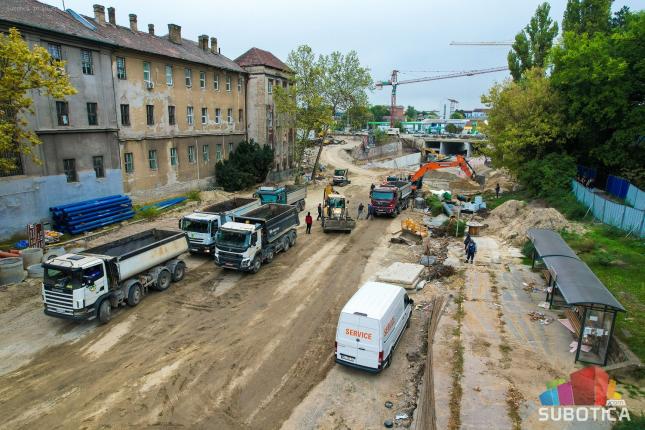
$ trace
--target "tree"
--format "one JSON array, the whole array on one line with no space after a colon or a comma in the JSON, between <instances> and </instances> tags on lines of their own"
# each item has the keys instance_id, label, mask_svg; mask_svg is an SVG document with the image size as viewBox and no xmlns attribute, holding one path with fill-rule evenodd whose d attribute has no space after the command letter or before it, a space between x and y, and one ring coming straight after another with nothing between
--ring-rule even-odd
<instances>
[{"instance_id":1,"label":"tree","mask_svg":"<svg viewBox=\"0 0 645 430\"><path fill-rule=\"evenodd\" d=\"M464 129L452 123L450 123L446 125L445 130L447 132L453 134L459 134Z\"/></svg>"},{"instance_id":2,"label":"tree","mask_svg":"<svg viewBox=\"0 0 645 430\"><path fill-rule=\"evenodd\" d=\"M416 121L418 117L419 113L413 106L408 106L405 112L405 115L408 121Z\"/></svg>"},{"instance_id":3,"label":"tree","mask_svg":"<svg viewBox=\"0 0 645 430\"><path fill-rule=\"evenodd\" d=\"M453 112L450 117L452 119L464 119L465 117L464 113L460 110L457 110Z\"/></svg>"},{"instance_id":4,"label":"tree","mask_svg":"<svg viewBox=\"0 0 645 430\"><path fill-rule=\"evenodd\" d=\"M366 128L368 122L373 120L373 115L371 111L368 107L363 105L353 106L344 114L344 123L349 123L352 129L356 130L359 129Z\"/></svg>"},{"instance_id":5,"label":"tree","mask_svg":"<svg viewBox=\"0 0 645 430\"><path fill-rule=\"evenodd\" d=\"M591 35L597 32L606 32L610 29L611 19L611 5L614 0L568 0L562 23L563 32L572 32L578 34L586 33Z\"/></svg>"},{"instance_id":6,"label":"tree","mask_svg":"<svg viewBox=\"0 0 645 430\"><path fill-rule=\"evenodd\" d=\"M240 142L235 150L230 155L227 160L220 161L216 164L215 173L215 177L217 184L221 186L227 191L239 191L257 183L262 183L266 178L274 161L274 153L272 148L266 145L261 146L252 140L248 142L244 141Z\"/></svg>"},{"instance_id":7,"label":"tree","mask_svg":"<svg viewBox=\"0 0 645 430\"><path fill-rule=\"evenodd\" d=\"M534 67L543 68L548 54L558 33L558 24L549 17L550 7L548 3L545 2L538 6L534 15L527 26L515 36L515 40L508 55L508 63L513 79L516 81L520 80L525 71Z\"/></svg>"},{"instance_id":8,"label":"tree","mask_svg":"<svg viewBox=\"0 0 645 430\"><path fill-rule=\"evenodd\" d=\"M569 150L579 161L604 167L608 170L625 176L635 182L642 183L645 179L642 168L645 164L645 158L639 138L642 134L642 126L645 122L645 34L645 11L623 15L624 24L607 33L601 32L576 34L572 32L565 33L562 43L553 49L553 70L551 78L553 88L560 93L566 108L566 120L572 133Z\"/></svg>"},{"instance_id":9,"label":"tree","mask_svg":"<svg viewBox=\"0 0 645 430\"><path fill-rule=\"evenodd\" d=\"M483 132L488 136L489 144L481 150L493 159L497 166L508 168L511 173L517 175L528 160L539 160L549 153L563 152L566 141L564 106L560 94L553 89L548 78L544 76L543 70L535 68L527 71L520 82L508 81L493 86L486 95L482 96L482 102L491 108L488 114L488 125L483 126Z\"/></svg>"},{"instance_id":10,"label":"tree","mask_svg":"<svg viewBox=\"0 0 645 430\"><path fill-rule=\"evenodd\" d=\"M53 98L60 99L76 93L64 68L64 62L53 60L48 51L40 46L36 46L30 50L28 45L21 37L17 29L11 28L8 34L0 34L0 171L11 171L18 167L16 161L18 155L23 154L32 158L36 162L41 162L33 151L33 147L42 143L35 131L28 130L26 116L34 113L32 107L33 101L30 96L31 91L38 91Z\"/></svg>"},{"instance_id":11,"label":"tree","mask_svg":"<svg viewBox=\"0 0 645 430\"><path fill-rule=\"evenodd\" d=\"M373 116L373 120L377 122L382 122L384 116L386 116L390 114L390 110L389 106L381 105L373 105L369 108Z\"/></svg>"}]
</instances>

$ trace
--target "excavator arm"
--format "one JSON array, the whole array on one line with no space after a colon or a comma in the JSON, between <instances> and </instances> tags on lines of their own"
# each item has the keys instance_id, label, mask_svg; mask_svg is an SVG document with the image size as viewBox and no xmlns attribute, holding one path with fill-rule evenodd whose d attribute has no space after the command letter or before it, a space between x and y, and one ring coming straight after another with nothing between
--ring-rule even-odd
<instances>
[{"instance_id":1,"label":"excavator arm","mask_svg":"<svg viewBox=\"0 0 645 430\"><path fill-rule=\"evenodd\" d=\"M431 170L435 170L452 167L459 167L465 173L467 177L477 182L482 186L484 180L483 176L477 175L475 171L465 158L461 155L457 155L455 160L451 161L435 161L429 162L421 166L415 173L410 176L410 181L412 182L415 189L420 189L422 179L427 172Z\"/></svg>"}]
</instances>

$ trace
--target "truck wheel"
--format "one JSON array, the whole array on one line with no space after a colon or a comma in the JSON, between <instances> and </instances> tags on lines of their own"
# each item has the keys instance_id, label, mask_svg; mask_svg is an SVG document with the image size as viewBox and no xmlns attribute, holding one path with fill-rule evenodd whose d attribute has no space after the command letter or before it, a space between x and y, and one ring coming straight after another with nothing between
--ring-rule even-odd
<instances>
[{"instance_id":1,"label":"truck wheel","mask_svg":"<svg viewBox=\"0 0 645 430\"><path fill-rule=\"evenodd\" d=\"M299 201L297 206L299 211L303 211L305 206L305 205L304 201Z\"/></svg>"},{"instance_id":2,"label":"truck wheel","mask_svg":"<svg viewBox=\"0 0 645 430\"><path fill-rule=\"evenodd\" d=\"M127 301L128 305L133 307L138 305L141 299L141 289L140 284L136 283L131 286L129 292Z\"/></svg>"},{"instance_id":3,"label":"truck wheel","mask_svg":"<svg viewBox=\"0 0 645 430\"><path fill-rule=\"evenodd\" d=\"M259 258L257 256L253 261L251 267L251 272L255 274L256 273L260 270L261 264L261 262Z\"/></svg>"},{"instance_id":4,"label":"truck wheel","mask_svg":"<svg viewBox=\"0 0 645 430\"><path fill-rule=\"evenodd\" d=\"M294 232L293 231L290 235L290 245L293 247L295 245L297 237L297 234Z\"/></svg>"},{"instance_id":5,"label":"truck wheel","mask_svg":"<svg viewBox=\"0 0 645 430\"><path fill-rule=\"evenodd\" d=\"M274 252L272 251L268 251L265 260L265 262L268 264L272 262L274 258Z\"/></svg>"},{"instance_id":6,"label":"truck wheel","mask_svg":"<svg viewBox=\"0 0 645 430\"><path fill-rule=\"evenodd\" d=\"M287 252L290 247L290 240L289 236L285 236L282 247L284 252Z\"/></svg>"},{"instance_id":7,"label":"truck wheel","mask_svg":"<svg viewBox=\"0 0 645 430\"><path fill-rule=\"evenodd\" d=\"M156 282L156 289L159 291L163 291L167 289L171 284L172 279L172 275L168 269L164 268L159 273Z\"/></svg>"},{"instance_id":8,"label":"truck wheel","mask_svg":"<svg viewBox=\"0 0 645 430\"><path fill-rule=\"evenodd\" d=\"M172 275L172 280L173 282L177 282L182 280L185 274L185 264L183 261L179 261L175 266Z\"/></svg>"},{"instance_id":9,"label":"truck wheel","mask_svg":"<svg viewBox=\"0 0 645 430\"><path fill-rule=\"evenodd\" d=\"M103 300L99 306L98 315L99 322L102 324L105 324L110 321L111 317L111 307L110 300L106 298L106 299Z\"/></svg>"}]
</instances>

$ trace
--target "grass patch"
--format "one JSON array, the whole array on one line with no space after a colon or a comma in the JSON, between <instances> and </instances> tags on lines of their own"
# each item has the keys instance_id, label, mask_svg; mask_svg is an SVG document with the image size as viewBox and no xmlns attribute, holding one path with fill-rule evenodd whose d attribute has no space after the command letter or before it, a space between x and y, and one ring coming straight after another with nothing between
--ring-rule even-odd
<instances>
[{"instance_id":1,"label":"grass patch","mask_svg":"<svg viewBox=\"0 0 645 430\"><path fill-rule=\"evenodd\" d=\"M626 233L617 229L605 226L588 224L588 233L581 235L573 233L563 232L562 237L588 266L626 309L627 313L618 313L615 334L628 345L641 361L645 361L645 333L642 329L645 325L645 242L639 239L630 237L626 238Z\"/></svg>"},{"instance_id":2,"label":"grass patch","mask_svg":"<svg viewBox=\"0 0 645 430\"><path fill-rule=\"evenodd\" d=\"M616 423L612 428L612 430L642 430L645 426L645 415L641 414L630 414L630 421L624 420Z\"/></svg>"},{"instance_id":3,"label":"grass patch","mask_svg":"<svg viewBox=\"0 0 645 430\"><path fill-rule=\"evenodd\" d=\"M161 211L156 207L152 206L142 208L136 211L134 218L136 220L143 219L150 220L154 219L159 216Z\"/></svg>"},{"instance_id":4,"label":"grass patch","mask_svg":"<svg viewBox=\"0 0 645 430\"><path fill-rule=\"evenodd\" d=\"M508 410L508 414L513 426L513 430L521 430L521 425L522 421L519 412L519 408L521 404L524 400L524 398L520 391L516 389L512 384L508 388L506 395L506 401Z\"/></svg>"},{"instance_id":5,"label":"grass patch","mask_svg":"<svg viewBox=\"0 0 645 430\"><path fill-rule=\"evenodd\" d=\"M464 364L464 349L461 338L461 328L465 312L463 304L466 298L464 292L464 284L462 283L460 287L459 292L454 301L457 306L455 313L455 319L457 323L452 333L454 337L451 345L452 351L452 380L449 404L450 412L450 416L448 426L449 430L457 430L461 427L460 414L461 401L463 393L463 389L461 385L461 380L463 376Z\"/></svg>"},{"instance_id":6,"label":"grass patch","mask_svg":"<svg viewBox=\"0 0 645 430\"><path fill-rule=\"evenodd\" d=\"M441 200L439 197L433 194L431 194L425 198L428 207L431 212L432 216L436 216L440 215L443 211L443 208Z\"/></svg>"},{"instance_id":7,"label":"grass patch","mask_svg":"<svg viewBox=\"0 0 645 430\"><path fill-rule=\"evenodd\" d=\"M200 190L192 190L185 194L187 200L192 201L200 202L202 201L201 197L201 193Z\"/></svg>"},{"instance_id":8,"label":"grass patch","mask_svg":"<svg viewBox=\"0 0 645 430\"><path fill-rule=\"evenodd\" d=\"M515 200L526 201L528 198L528 192L520 190L500 194L500 198L496 198L494 192L490 192L484 193L483 198L486 203L487 209L492 210L504 203L510 200Z\"/></svg>"}]
</instances>

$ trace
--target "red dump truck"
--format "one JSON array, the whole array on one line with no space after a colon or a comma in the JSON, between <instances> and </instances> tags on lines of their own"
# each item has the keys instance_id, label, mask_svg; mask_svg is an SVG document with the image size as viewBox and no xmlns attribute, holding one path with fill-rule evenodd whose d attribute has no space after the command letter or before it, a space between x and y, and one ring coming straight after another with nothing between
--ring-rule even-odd
<instances>
[{"instance_id":1,"label":"red dump truck","mask_svg":"<svg viewBox=\"0 0 645 430\"><path fill-rule=\"evenodd\" d=\"M400 212L408 207L412 192L411 183L407 181L398 180L400 181L390 181L374 188L370 194L371 203L374 215L388 215L396 217Z\"/></svg>"}]
</instances>

